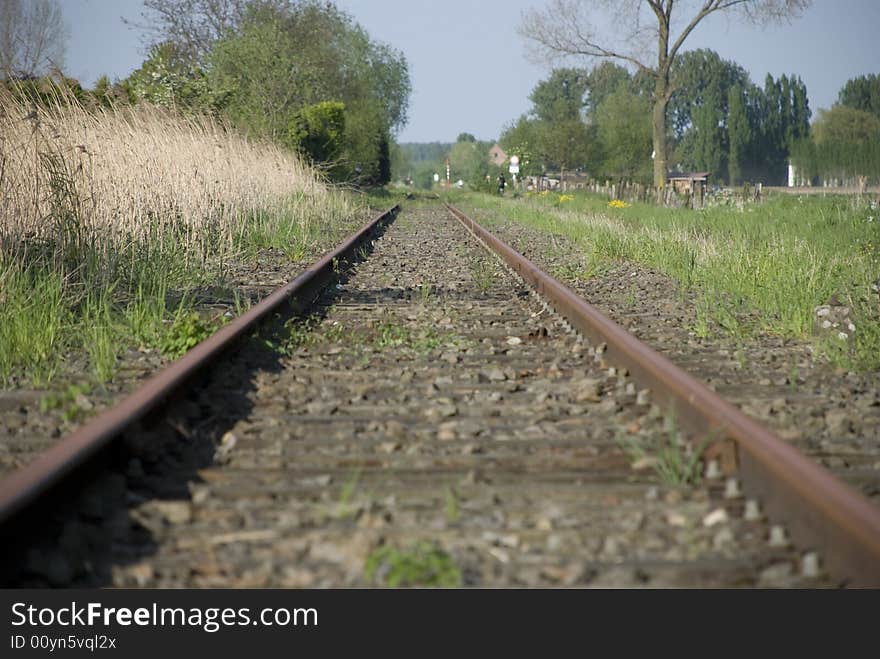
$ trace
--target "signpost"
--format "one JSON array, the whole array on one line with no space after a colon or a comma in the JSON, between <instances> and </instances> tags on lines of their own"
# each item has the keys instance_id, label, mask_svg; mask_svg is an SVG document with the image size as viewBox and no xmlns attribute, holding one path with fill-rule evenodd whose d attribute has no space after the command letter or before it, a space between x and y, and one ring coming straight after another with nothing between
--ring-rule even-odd
<instances>
[{"instance_id":1,"label":"signpost","mask_svg":"<svg viewBox=\"0 0 880 659\"><path fill-rule=\"evenodd\" d=\"M516 175L520 172L519 166L520 158L513 154L510 158L509 172L512 173L514 189L516 185Z\"/></svg>"}]
</instances>

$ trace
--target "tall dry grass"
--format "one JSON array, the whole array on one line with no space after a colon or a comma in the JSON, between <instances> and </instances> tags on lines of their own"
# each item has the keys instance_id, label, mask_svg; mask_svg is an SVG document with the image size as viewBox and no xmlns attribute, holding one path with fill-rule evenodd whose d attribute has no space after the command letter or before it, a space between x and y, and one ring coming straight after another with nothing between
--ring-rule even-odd
<instances>
[{"instance_id":1,"label":"tall dry grass","mask_svg":"<svg viewBox=\"0 0 880 659\"><path fill-rule=\"evenodd\" d=\"M147 105L89 109L56 89L54 101L38 105L28 101L24 89L0 89L0 381L50 380L63 353L71 349L96 350L85 337L103 336L99 354L105 355L102 380L111 374L115 354L132 335L158 337L169 317L179 317L182 294L194 284L216 280L229 260L270 244L297 252L354 210L348 198L331 189L295 155L266 143L249 141L210 117L187 118ZM166 308L165 298L177 301ZM143 318L149 318L153 327L146 327ZM42 328L33 327L39 316Z\"/></svg>"},{"instance_id":2,"label":"tall dry grass","mask_svg":"<svg viewBox=\"0 0 880 659\"><path fill-rule=\"evenodd\" d=\"M185 237L187 247L199 249L202 241L229 243L253 216L276 212L283 216L295 209L298 222L316 221L314 212L331 195L315 174L299 158L272 145L247 141L210 118L184 118L148 105L89 110L67 97L47 107L30 106L6 90L0 90L0 217L4 234L41 240L64 238L64 232L74 228L110 247L120 240L152 240L170 234Z\"/></svg>"}]
</instances>

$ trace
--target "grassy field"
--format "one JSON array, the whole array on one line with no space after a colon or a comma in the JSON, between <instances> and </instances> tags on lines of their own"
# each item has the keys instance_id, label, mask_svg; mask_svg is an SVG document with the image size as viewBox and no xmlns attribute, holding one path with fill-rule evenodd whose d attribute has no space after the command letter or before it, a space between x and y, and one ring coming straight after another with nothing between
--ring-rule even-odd
<instances>
[{"instance_id":1,"label":"grassy field","mask_svg":"<svg viewBox=\"0 0 880 659\"><path fill-rule=\"evenodd\" d=\"M717 330L742 341L763 331L790 338L815 340L836 365L861 370L880 370L880 305L875 288L880 274L880 209L876 200L852 197L780 197L758 204L720 206L699 211L662 208L638 204L623 204L583 193L544 193L513 199L465 193L458 202L490 211L494 215L570 239L583 251L583 268L577 276L590 277L611 263L628 260L649 266L675 279L683 289L698 292L698 319L695 333L705 336ZM852 309L856 330L850 340L813 337L814 310L834 295Z\"/></svg>"},{"instance_id":2,"label":"grassy field","mask_svg":"<svg viewBox=\"0 0 880 659\"><path fill-rule=\"evenodd\" d=\"M153 347L173 357L219 322L194 316L191 292L200 286L220 284L232 262L255 261L264 247L277 247L293 260L303 258L328 228L353 214L359 202L327 188L298 158L270 145L248 141L209 119L184 119L147 106L114 110L86 109L63 97L51 107L38 108L0 89L0 386L46 386L73 356L84 359L93 378L104 382L113 376L119 355L128 348Z\"/></svg>"}]
</instances>

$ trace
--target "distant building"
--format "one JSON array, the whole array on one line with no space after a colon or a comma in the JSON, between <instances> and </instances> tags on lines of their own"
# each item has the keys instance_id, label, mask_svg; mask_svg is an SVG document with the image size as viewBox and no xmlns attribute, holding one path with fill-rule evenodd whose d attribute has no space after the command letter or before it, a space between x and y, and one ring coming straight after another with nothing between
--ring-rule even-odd
<instances>
[{"instance_id":1,"label":"distant building","mask_svg":"<svg viewBox=\"0 0 880 659\"><path fill-rule=\"evenodd\" d=\"M500 146L498 143L495 143L489 151L489 158L492 163L497 166L502 166L508 160L508 156Z\"/></svg>"}]
</instances>

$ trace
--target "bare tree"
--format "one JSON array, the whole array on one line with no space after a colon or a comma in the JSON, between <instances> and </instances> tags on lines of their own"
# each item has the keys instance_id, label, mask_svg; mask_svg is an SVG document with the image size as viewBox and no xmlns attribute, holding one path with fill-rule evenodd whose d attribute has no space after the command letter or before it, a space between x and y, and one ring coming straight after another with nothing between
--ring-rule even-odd
<instances>
[{"instance_id":1,"label":"bare tree","mask_svg":"<svg viewBox=\"0 0 880 659\"><path fill-rule=\"evenodd\" d=\"M709 15L724 12L737 12L748 21L784 21L798 16L812 4L811 0L552 0L544 10L529 10L523 14L519 32L531 42L532 52L536 59L549 59L561 56L578 56L593 59L614 59L625 62L651 76L655 80L653 101L654 184L658 187L664 185L667 173L667 139L666 116L667 106L675 88L670 73L674 58L691 32ZM603 17L611 20L603 26ZM653 63L651 52L657 53Z\"/></svg>"},{"instance_id":2,"label":"bare tree","mask_svg":"<svg viewBox=\"0 0 880 659\"><path fill-rule=\"evenodd\" d=\"M202 61L215 41L238 25L249 7L264 6L283 8L293 4L292 0L143 0L145 10L138 21L122 18L125 23L144 30L148 47L169 41L174 43L180 52L195 62Z\"/></svg>"},{"instance_id":3,"label":"bare tree","mask_svg":"<svg viewBox=\"0 0 880 659\"><path fill-rule=\"evenodd\" d=\"M62 69L69 31L58 0L0 0L0 75L5 78L20 77L33 77L44 74L54 68Z\"/></svg>"}]
</instances>

